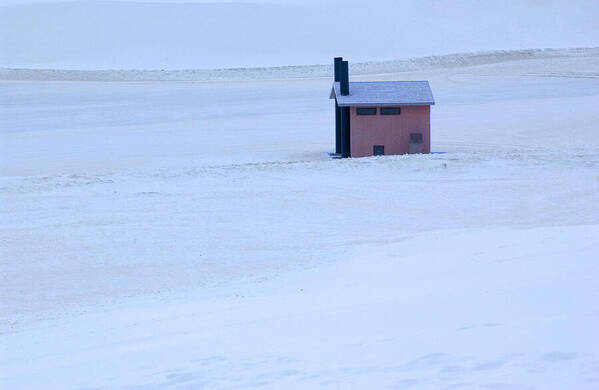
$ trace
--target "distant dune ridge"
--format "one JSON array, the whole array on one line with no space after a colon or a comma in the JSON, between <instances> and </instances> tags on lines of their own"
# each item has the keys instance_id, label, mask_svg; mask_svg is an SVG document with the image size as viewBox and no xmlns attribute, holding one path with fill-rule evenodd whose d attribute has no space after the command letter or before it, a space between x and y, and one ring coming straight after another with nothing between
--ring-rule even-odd
<instances>
[{"instance_id":1,"label":"distant dune ridge","mask_svg":"<svg viewBox=\"0 0 599 390\"><path fill-rule=\"evenodd\" d=\"M520 0L508 2L452 1L451 5L437 1L405 1L375 0L365 4L357 2L293 3L278 0L268 3L221 3L81 2L24 3L0 6L0 68L85 69L168 69L208 69L294 65L327 64L333 55L343 55L355 62L392 60L453 53L556 47L594 47L599 45L599 31L596 27L599 2L577 0L565 2Z\"/></svg>"},{"instance_id":2,"label":"distant dune ridge","mask_svg":"<svg viewBox=\"0 0 599 390\"><path fill-rule=\"evenodd\" d=\"M246 68L159 70L144 70L136 69L114 70L75 70L53 69L0 68L0 80L79 81L213 81L258 80L313 77L330 77L332 73L332 65L305 65L301 66L289 66ZM492 51L476 53L459 53L440 56L430 56L388 61L351 63L352 74L357 75L366 74L383 74L440 68L448 68L458 66L473 66L531 59L542 59L576 57L596 57L599 53L599 47L593 48L547 49L537 49L502 51ZM599 75L592 74L587 76L599 77Z\"/></svg>"}]
</instances>

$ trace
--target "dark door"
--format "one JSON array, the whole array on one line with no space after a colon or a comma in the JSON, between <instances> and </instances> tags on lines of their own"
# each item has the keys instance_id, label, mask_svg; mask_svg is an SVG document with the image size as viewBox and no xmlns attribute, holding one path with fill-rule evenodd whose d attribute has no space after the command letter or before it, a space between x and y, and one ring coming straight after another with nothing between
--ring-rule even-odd
<instances>
[{"instance_id":1,"label":"dark door","mask_svg":"<svg viewBox=\"0 0 599 390\"><path fill-rule=\"evenodd\" d=\"M373 148L373 155L375 156L380 155L384 155L384 145L374 145Z\"/></svg>"},{"instance_id":2,"label":"dark door","mask_svg":"<svg viewBox=\"0 0 599 390\"><path fill-rule=\"evenodd\" d=\"M422 153L423 149L423 138L421 133L411 133L410 135L409 152L411 154L418 154Z\"/></svg>"}]
</instances>

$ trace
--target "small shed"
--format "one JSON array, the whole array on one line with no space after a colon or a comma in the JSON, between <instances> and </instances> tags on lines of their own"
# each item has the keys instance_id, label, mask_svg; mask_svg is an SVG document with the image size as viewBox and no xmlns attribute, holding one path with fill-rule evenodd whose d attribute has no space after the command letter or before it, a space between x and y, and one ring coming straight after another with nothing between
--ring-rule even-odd
<instances>
[{"instance_id":1,"label":"small shed","mask_svg":"<svg viewBox=\"0 0 599 390\"><path fill-rule=\"evenodd\" d=\"M335 80L329 97L335 100L336 134L336 153L344 157L362 157L376 155L388 155L414 153L430 153L431 138L430 129L430 106L435 104L428 81L393 81L349 82L348 63L340 58L335 58Z\"/></svg>"}]
</instances>

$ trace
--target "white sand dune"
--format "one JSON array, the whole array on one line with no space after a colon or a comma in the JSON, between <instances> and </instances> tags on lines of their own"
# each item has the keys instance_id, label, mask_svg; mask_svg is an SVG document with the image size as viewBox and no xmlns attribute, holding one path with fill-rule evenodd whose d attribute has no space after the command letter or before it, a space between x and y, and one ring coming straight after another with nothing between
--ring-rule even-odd
<instances>
[{"instance_id":1,"label":"white sand dune","mask_svg":"<svg viewBox=\"0 0 599 390\"><path fill-rule=\"evenodd\" d=\"M596 23L599 12L599 3L591 0L551 1L520 0L505 2L466 0L446 2L431 0L392 1L388 0L329 2L292 2L279 0L259 3L203 3L87 1L13 4L0 7L0 67L68 69L201 69L287 65L328 64L333 55L344 55L355 62L389 60L464 52L542 48L594 47L599 45L599 34Z\"/></svg>"},{"instance_id":2,"label":"white sand dune","mask_svg":"<svg viewBox=\"0 0 599 390\"><path fill-rule=\"evenodd\" d=\"M113 2L9 0L0 4L0 388L5 389L569 389L596 390L599 386L599 54L598 3L594 1L517 0L288 2ZM329 99L332 55L348 58L352 80L429 80L437 103L431 113L433 154L333 160L333 103Z\"/></svg>"},{"instance_id":3,"label":"white sand dune","mask_svg":"<svg viewBox=\"0 0 599 390\"><path fill-rule=\"evenodd\" d=\"M0 215L1 257L0 387L25 389L50 388L333 388L493 388L594 389L599 385L598 314L599 138L599 54L589 51L534 52L528 57L477 64L442 66L380 74L390 64L366 64L356 79L430 79L437 103L432 110L433 151L432 155L336 160L327 158L333 144L332 106L327 98L330 80L301 67L286 75L272 69L260 80L240 80L241 69L231 78L198 81L102 81L16 80L0 82L1 189Z\"/></svg>"}]
</instances>

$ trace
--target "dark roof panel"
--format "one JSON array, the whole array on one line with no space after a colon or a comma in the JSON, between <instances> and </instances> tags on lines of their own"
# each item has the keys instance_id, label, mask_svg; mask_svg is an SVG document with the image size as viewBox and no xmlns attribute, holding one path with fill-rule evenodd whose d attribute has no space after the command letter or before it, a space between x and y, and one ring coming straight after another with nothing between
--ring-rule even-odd
<instances>
[{"instance_id":1,"label":"dark roof panel","mask_svg":"<svg viewBox=\"0 0 599 390\"><path fill-rule=\"evenodd\" d=\"M428 81L378 81L374 82L349 82L349 95L344 96L340 94L340 83L335 81L331 94L331 98L337 98L338 106L382 106L405 105L435 105L433 96Z\"/></svg>"}]
</instances>

